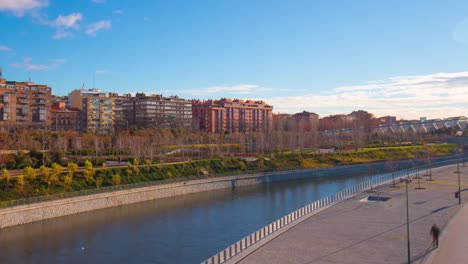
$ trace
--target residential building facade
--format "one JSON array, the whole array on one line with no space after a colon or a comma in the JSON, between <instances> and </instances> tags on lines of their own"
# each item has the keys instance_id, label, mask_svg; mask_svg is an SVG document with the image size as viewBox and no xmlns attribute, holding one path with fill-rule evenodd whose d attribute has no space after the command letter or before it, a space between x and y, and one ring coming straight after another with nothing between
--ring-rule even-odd
<instances>
[{"instance_id":1,"label":"residential building facade","mask_svg":"<svg viewBox=\"0 0 468 264\"><path fill-rule=\"evenodd\" d=\"M67 131L80 130L82 117L81 116L81 112L79 109L69 108L66 107L66 103L63 102L53 103L51 110L51 115L52 119L51 124L51 131Z\"/></svg>"},{"instance_id":2,"label":"residential building facade","mask_svg":"<svg viewBox=\"0 0 468 264\"><path fill-rule=\"evenodd\" d=\"M79 130L84 132L103 133L108 133L114 129L114 105L113 98L109 97L109 93L104 92L98 89L90 89L88 90L82 89L73 91L69 94L68 101L69 107L77 109L81 111L81 117Z\"/></svg>"},{"instance_id":3,"label":"residential building facade","mask_svg":"<svg viewBox=\"0 0 468 264\"><path fill-rule=\"evenodd\" d=\"M193 114L194 128L200 131L212 133L264 132L272 129L272 113L273 107L262 101L245 100L223 98L219 100L193 101Z\"/></svg>"},{"instance_id":4,"label":"residential building facade","mask_svg":"<svg viewBox=\"0 0 468 264\"><path fill-rule=\"evenodd\" d=\"M46 129L50 127L51 123L51 117L50 113L51 105L51 88L45 85L41 85L30 82L24 82L8 81L4 79L0 79L0 127L4 129L17 128L35 128Z\"/></svg>"}]
</instances>

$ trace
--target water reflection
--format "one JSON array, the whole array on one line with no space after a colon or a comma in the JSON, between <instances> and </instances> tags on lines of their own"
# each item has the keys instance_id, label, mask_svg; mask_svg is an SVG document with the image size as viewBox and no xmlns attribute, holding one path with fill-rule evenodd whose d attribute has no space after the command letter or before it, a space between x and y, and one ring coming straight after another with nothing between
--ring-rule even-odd
<instances>
[{"instance_id":1,"label":"water reflection","mask_svg":"<svg viewBox=\"0 0 468 264\"><path fill-rule=\"evenodd\" d=\"M291 181L275 181L258 185L213 191L145 202L58 218L0 230L0 244L1 248L0 263L198 263L245 236L288 213L311 202L355 184L369 177L360 172L353 175L342 172L339 176L313 177Z\"/></svg>"}]
</instances>

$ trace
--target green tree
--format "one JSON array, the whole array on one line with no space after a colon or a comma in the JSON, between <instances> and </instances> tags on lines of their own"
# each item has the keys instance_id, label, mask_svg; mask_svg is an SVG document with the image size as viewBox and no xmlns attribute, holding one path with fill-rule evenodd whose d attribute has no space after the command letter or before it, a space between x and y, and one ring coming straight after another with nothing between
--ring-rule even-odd
<instances>
[{"instance_id":1,"label":"green tree","mask_svg":"<svg viewBox=\"0 0 468 264\"><path fill-rule=\"evenodd\" d=\"M49 181L52 183L57 183L59 180L60 175L62 174L63 168L62 166L56 163L54 163L51 165L51 169L52 173L51 173Z\"/></svg>"},{"instance_id":2,"label":"green tree","mask_svg":"<svg viewBox=\"0 0 468 264\"><path fill-rule=\"evenodd\" d=\"M241 161L239 163L239 169L241 170L245 170L246 169L246 165L245 162Z\"/></svg>"},{"instance_id":3,"label":"green tree","mask_svg":"<svg viewBox=\"0 0 468 264\"><path fill-rule=\"evenodd\" d=\"M23 171L23 175L27 177L26 178L32 181L36 179L36 173L35 169L30 166L26 166L28 167L25 167Z\"/></svg>"},{"instance_id":4,"label":"green tree","mask_svg":"<svg viewBox=\"0 0 468 264\"><path fill-rule=\"evenodd\" d=\"M90 161L86 160L84 166L85 167L83 172L85 177L88 182L92 182L94 180L94 176L96 172L96 170L93 166L93 165Z\"/></svg>"},{"instance_id":5,"label":"green tree","mask_svg":"<svg viewBox=\"0 0 468 264\"><path fill-rule=\"evenodd\" d=\"M112 184L115 185L119 185L121 182L121 176L118 174L116 174L112 176Z\"/></svg>"},{"instance_id":6,"label":"green tree","mask_svg":"<svg viewBox=\"0 0 468 264\"><path fill-rule=\"evenodd\" d=\"M67 165L68 171L69 174L73 177L76 173L78 170L78 164L77 164L73 162L69 162Z\"/></svg>"},{"instance_id":7,"label":"green tree","mask_svg":"<svg viewBox=\"0 0 468 264\"><path fill-rule=\"evenodd\" d=\"M73 182L73 178L71 174L70 175L70 171L64 178L64 184L66 189L69 190L71 189L71 186Z\"/></svg>"},{"instance_id":8,"label":"green tree","mask_svg":"<svg viewBox=\"0 0 468 264\"><path fill-rule=\"evenodd\" d=\"M2 171L2 175L5 179L7 185L9 185L10 181L10 174L8 170L9 169L3 168Z\"/></svg>"},{"instance_id":9,"label":"green tree","mask_svg":"<svg viewBox=\"0 0 468 264\"><path fill-rule=\"evenodd\" d=\"M42 166L41 164L40 169L42 176L42 181L44 182L48 182L50 174L51 169L43 165Z\"/></svg>"},{"instance_id":10,"label":"green tree","mask_svg":"<svg viewBox=\"0 0 468 264\"><path fill-rule=\"evenodd\" d=\"M18 175L20 176L17 176L16 180L16 184L17 188L21 191L23 191L25 183L24 178L24 176L22 175Z\"/></svg>"},{"instance_id":11,"label":"green tree","mask_svg":"<svg viewBox=\"0 0 468 264\"><path fill-rule=\"evenodd\" d=\"M139 167L139 163L137 159L135 159L134 158L133 163L132 169L135 175L138 175L140 172Z\"/></svg>"},{"instance_id":12,"label":"green tree","mask_svg":"<svg viewBox=\"0 0 468 264\"><path fill-rule=\"evenodd\" d=\"M103 179L102 177L97 177L95 182L96 186L96 188L100 188L102 187Z\"/></svg>"}]
</instances>

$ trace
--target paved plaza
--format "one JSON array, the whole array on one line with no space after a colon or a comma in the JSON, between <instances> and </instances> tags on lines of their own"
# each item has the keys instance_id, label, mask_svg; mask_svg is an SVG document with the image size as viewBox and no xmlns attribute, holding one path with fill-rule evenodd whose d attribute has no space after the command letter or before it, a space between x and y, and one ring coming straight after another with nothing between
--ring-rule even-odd
<instances>
[{"instance_id":1,"label":"paved plaza","mask_svg":"<svg viewBox=\"0 0 468 264\"><path fill-rule=\"evenodd\" d=\"M379 263L407 263L406 216L406 206L405 183L398 183L396 188L386 186L379 189L379 193L363 193L335 205L295 225L285 232L274 234L232 258L228 263L269 263ZM416 263L468 263L468 261L458 262L459 258L448 262L444 260L450 256L454 256L453 249L459 250L468 255L468 240L463 237L468 237L468 227L458 228L462 222L468 220L468 206L463 211L454 196L454 192L458 190L458 184L456 170L456 165L432 170L433 181L428 181L429 177L425 176L420 177L420 189L418 189L418 180L414 179L409 185L410 240L411 247L411 262ZM433 224L437 224L442 231L440 248L432 249L431 242L430 229ZM462 194L462 203L468 201L468 168L460 166L461 176L461 189L466 189ZM391 197L387 202L375 202L363 201L369 195ZM458 248L450 244L457 239L461 239L457 242ZM463 236L458 231L462 229L467 235Z\"/></svg>"}]
</instances>

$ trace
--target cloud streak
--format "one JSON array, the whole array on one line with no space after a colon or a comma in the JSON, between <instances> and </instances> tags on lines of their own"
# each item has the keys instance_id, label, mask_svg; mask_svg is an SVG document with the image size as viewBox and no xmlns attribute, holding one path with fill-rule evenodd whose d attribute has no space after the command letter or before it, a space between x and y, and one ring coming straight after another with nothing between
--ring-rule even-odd
<instances>
[{"instance_id":1,"label":"cloud streak","mask_svg":"<svg viewBox=\"0 0 468 264\"><path fill-rule=\"evenodd\" d=\"M111 21L107 20L102 20L95 23L88 25L87 29L86 29L85 33L91 36L95 37L97 33L98 32L102 30L107 30L111 29L112 25Z\"/></svg>"},{"instance_id":2,"label":"cloud streak","mask_svg":"<svg viewBox=\"0 0 468 264\"><path fill-rule=\"evenodd\" d=\"M102 75L108 73L108 71L104 70L96 70L95 73L97 75Z\"/></svg>"},{"instance_id":3,"label":"cloud streak","mask_svg":"<svg viewBox=\"0 0 468 264\"><path fill-rule=\"evenodd\" d=\"M369 111L377 115L395 115L405 118L417 118L421 116L428 116L432 118L462 115L467 115L468 109L468 72L458 72L454 73L440 73L425 75L391 77L386 80L359 85L338 87L326 93L313 94L302 96L276 97L266 100L275 107L275 111L293 113L297 111L308 110L315 111L320 114L336 114L348 111L361 109Z\"/></svg>"},{"instance_id":4,"label":"cloud streak","mask_svg":"<svg viewBox=\"0 0 468 264\"><path fill-rule=\"evenodd\" d=\"M7 51L12 51L12 49L6 46L0 45L0 51L4 51L9 52Z\"/></svg>"},{"instance_id":5,"label":"cloud streak","mask_svg":"<svg viewBox=\"0 0 468 264\"><path fill-rule=\"evenodd\" d=\"M16 63L12 64L12 67L26 69L24 70L32 71L36 71L47 70L58 67L66 62L64 59L55 59L51 61L52 62L47 65L41 64L34 64L32 63L32 59L33 58L28 57L24 58L22 63Z\"/></svg>"}]
</instances>

